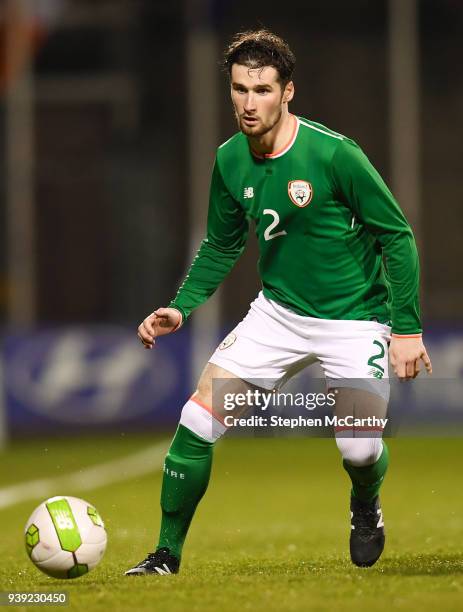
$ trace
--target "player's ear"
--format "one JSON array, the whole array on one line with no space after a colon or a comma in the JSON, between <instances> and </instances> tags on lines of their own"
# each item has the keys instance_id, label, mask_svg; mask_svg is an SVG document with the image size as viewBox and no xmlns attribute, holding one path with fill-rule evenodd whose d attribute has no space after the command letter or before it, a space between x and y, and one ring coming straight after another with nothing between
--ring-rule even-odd
<instances>
[{"instance_id":1,"label":"player's ear","mask_svg":"<svg viewBox=\"0 0 463 612\"><path fill-rule=\"evenodd\" d=\"M289 81L286 85L283 92L283 102L288 103L286 102L290 102L293 99L295 90L293 81Z\"/></svg>"}]
</instances>

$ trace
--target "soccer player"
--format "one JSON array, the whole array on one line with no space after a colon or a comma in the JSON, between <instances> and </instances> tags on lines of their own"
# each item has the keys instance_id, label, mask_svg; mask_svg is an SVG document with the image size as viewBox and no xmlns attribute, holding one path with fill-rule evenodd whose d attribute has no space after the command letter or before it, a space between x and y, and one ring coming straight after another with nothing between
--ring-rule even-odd
<instances>
[{"instance_id":1,"label":"soccer player","mask_svg":"<svg viewBox=\"0 0 463 612\"><path fill-rule=\"evenodd\" d=\"M263 287L243 321L223 340L204 368L196 390L184 406L178 427L165 461L161 498L162 520L157 550L125 574L133 575L178 573L184 541L196 508L208 486L214 444L225 431L223 406L213 398L213 380L225 381L228 391L250 388L253 382L263 389L279 389L292 375L316 361L322 365L328 389L337 391L336 413L385 415L388 396L388 359L400 380L416 378L422 360L429 374L432 366L423 343L418 301L419 263L413 234L395 199L356 142L315 122L289 113L288 105L294 97L293 71L296 59L285 41L265 29L237 34L226 51L224 64L230 77L231 96L239 132L218 148L212 175L206 236L178 293L168 307L155 310L140 325L137 333L145 348L152 349L158 337L176 331L193 311L212 295L244 251L249 221L254 221L260 249L259 270ZM379 430L360 431L334 432L344 467L353 482L350 495L351 518L350 553L354 565L371 567L382 554L385 539L379 492L388 464L388 451Z\"/></svg>"}]
</instances>

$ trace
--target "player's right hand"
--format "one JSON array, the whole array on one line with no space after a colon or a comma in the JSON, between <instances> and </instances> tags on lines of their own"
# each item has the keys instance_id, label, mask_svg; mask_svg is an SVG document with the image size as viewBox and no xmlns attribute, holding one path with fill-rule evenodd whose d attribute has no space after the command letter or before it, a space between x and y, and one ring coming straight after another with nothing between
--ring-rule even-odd
<instances>
[{"instance_id":1,"label":"player's right hand","mask_svg":"<svg viewBox=\"0 0 463 612\"><path fill-rule=\"evenodd\" d=\"M140 325L138 328L138 336L145 348L152 349L158 336L166 335L175 331L182 325L182 316L180 312L174 308L159 308L148 316Z\"/></svg>"}]
</instances>

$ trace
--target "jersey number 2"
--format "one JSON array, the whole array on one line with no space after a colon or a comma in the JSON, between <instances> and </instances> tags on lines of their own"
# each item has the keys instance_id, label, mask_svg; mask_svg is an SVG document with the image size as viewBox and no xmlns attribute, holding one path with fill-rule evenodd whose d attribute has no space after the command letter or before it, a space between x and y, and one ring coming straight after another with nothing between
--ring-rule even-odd
<instances>
[{"instance_id":1,"label":"jersey number 2","mask_svg":"<svg viewBox=\"0 0 463 612\"><path fill-rule=\"evenodd\" d=\"M273 221L270 224L266 229L264 233L264 237L266 241L268 241L279 236L287 235L287 232L284 230L279 231L272 234L272 230L276 228L276 227L280 221L279 215L275 210L271 209L264 209L263 212L264 215L270 215L273 217Z\"/></svg>"},{"instance_id":2,"label":"jersey number 2","mask_svg":"<svg viewBox=\"0 0 463 612\"><path fill-rule=\"evenodd\" d=\"M380 364L376 363L377 360L383 358L385 354L385 349L382 343L377 340L373 340L373 344L379 347L380 351L379 353L372 356L368 359L368 365L374 367L378 369L383 373L384 373L384 369Z\"/></svg>"}]
</instances>

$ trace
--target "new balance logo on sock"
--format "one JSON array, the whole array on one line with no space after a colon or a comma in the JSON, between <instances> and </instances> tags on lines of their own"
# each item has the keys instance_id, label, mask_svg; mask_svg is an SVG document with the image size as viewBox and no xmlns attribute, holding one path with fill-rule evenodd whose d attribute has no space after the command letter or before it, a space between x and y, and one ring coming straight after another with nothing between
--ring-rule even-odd
<instances>
[{"instance_id":1,"label":"new balance logo on sock","mask_svg":"<svg viewBox=\"0 0 463 612\"><path fill-rule=\"evenodd\" d=\"M172 470L170 470L164 463L163 469L164 473L173 478L185 479L185 474L183 473Z\"/></svg>"}]
</instances>

